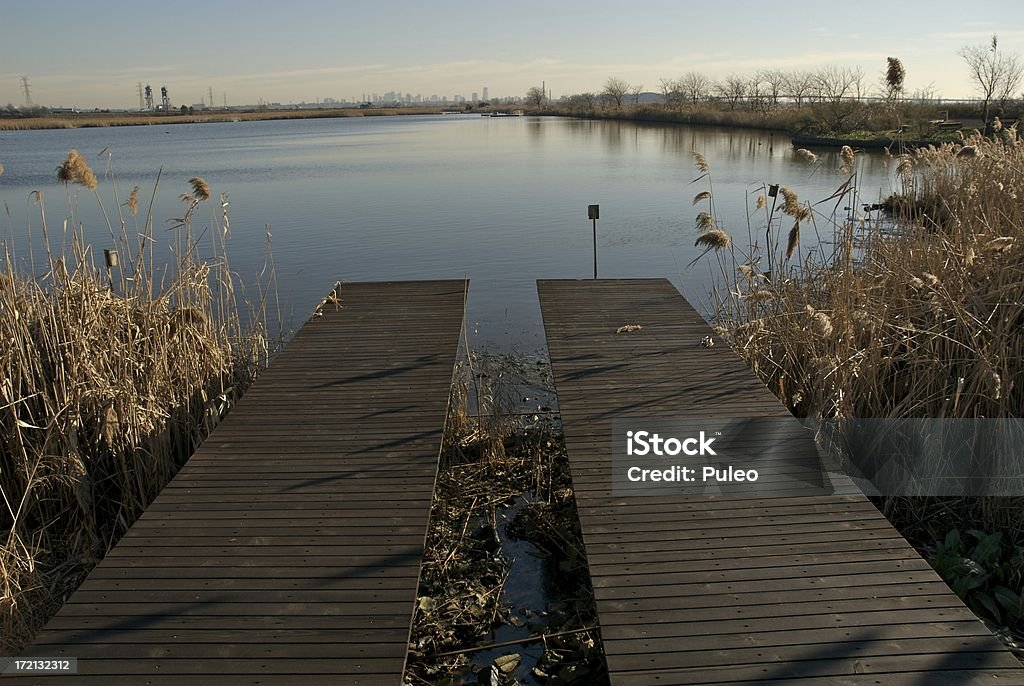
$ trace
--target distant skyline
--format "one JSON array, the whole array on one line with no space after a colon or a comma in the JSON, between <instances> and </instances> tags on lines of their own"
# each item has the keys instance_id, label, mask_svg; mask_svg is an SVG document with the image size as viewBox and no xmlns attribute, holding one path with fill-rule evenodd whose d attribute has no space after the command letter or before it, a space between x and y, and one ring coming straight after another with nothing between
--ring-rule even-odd
<instances>
[{"instance_id":1,"label":"distant skyline","mask_svg":"<svg viewBox=\"0 0 1024 686\"><path fill-rule=\"evenodd\" d=\"M898 57L906 67L906 93L928 88L945 98L973 97L974 91L958 49L986 43L996 31L1002 50L1024 55L1024 14L980 9L968 22L964 4L940 1L923 4L866 1L850 5L802 1L793 3L743 2L694 4L664 0L634 3L568 0L557 4L530 0L498 4L476 1L397 2L381 4L294 1L137 3L115 7L43 0L31 3L6 3L0 34L0 104L24 104L21 76L29 77L34 103L57 106L137 108L137 83L166 86L175 105L199 103L212 90L218 106L226 93L228 104L358 99L365 93L392 91L467 97L487 87L491 97L523 96L527 89L544 81L554 96L600 90L607 77L614 76L656 92L660 78L676 78L693 69L714 78L766 68L813 69L831 64L863 68L869 90L874 90L889 56Z\"/></svg>"}]
</instances>

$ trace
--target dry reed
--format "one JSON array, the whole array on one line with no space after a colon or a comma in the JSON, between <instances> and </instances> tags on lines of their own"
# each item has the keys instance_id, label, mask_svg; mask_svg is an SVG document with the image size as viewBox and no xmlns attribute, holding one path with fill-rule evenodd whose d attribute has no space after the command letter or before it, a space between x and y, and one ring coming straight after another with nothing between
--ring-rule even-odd
<instances>
[{"instance_id":1,"label":"dry reed","mask_svg":"<svg viewBox=\"0 0 1024 686\"><path fill-rule=\"evenodd\" d=\"M67 248L54 249L46 240L41 255L26 262L25 256L41 249L7 242L0 246L0 488L3 497L0 551L0 604L3 626L2 654L16 654L143 510L251 382L268 355L262 315L254 313L245 331L233 295L235 286L222 241L215 244L217 259L203 260L189 238L189 214L179 226L177 262L156 283L149 244L153 243L151 217L134 239L110 226L120 266L95 265L94 254L77 227ZM58 181L96 190L98 179L78 152L72 151L58 169ZM37 194L40 232L49 236L41 193ZM196 198L209 198L208 185L192 180ZM133 216L138 210L138 188L133 190L126 204ZM69 195L69 212L76 211Z\"/></svg>"},{"instance_id":2,"label":"dry reed","mask_svg":"<svg viewBox=\"0 0 1024 686\"><path fill-rule=\"evenodd\" d=\"M1020 418L1024 402L1024 259L1024 148L1012 130L1005 138L985 139L975 134L962 144L922 149L898 159L899 193L886 204L896 214L886 228L852 214L832 221L832 236L795 265L789 260L796 246L787 245L786 258L768 279L758 280L755 266L766 248L754 245L718 289L716 321L735 348L768 387L798 416L813 418ZM1014 540L1023 541L1020 499L990 500L966 508L985 519L972 525L1008 531ZM784 187L782 211L800 221L822 219ZM855 208L858 202L852 175L832 197ZM843 153L844 173L856 166L852 149ZM937 536L950 518L932 518ZM825 254L824 245L834 245L832 254ZM924 518L923 509L910 515Z\"/></svg>"}]
</instances>

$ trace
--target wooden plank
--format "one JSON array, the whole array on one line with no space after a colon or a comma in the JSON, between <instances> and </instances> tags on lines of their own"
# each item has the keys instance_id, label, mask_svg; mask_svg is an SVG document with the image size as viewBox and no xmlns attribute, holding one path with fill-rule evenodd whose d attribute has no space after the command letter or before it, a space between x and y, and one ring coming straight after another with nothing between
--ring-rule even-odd
<instances>
[{"instance_id":1,"label":"wooden plank","mask_svg":"<svg viewBox=\"0 0 1024 686\"><path fill-rule=\"evenodd\" d=\"M341 309L325 306L323 315L307 322L233 410L43 630L26 656L78 657L78 677L34 677L33 683L174 684L306 684L310 683L397 684L401 681L453 371L462 325L466 283L457 281L344 284Z\"/></svg>"},{"instance_id":2,"label":"wooden plank","mask_svg":"<svg viewBox=\"0 0 1024 686\"><path fill-rule=\"evenodd\" d=\"M829 470L832 494L778 497L703 496L627 495L612 488L612 420L627 418L665 419L777 417L784 424L790 414L666 280L539 281L538 289L579 512L611 679L614 684L719 684L758 683L841 684L1024 683L1023 669L847 478ZM640 331L616 334L623 324L641 324ZM765 463L780 473L786 462L776 459ZM708 335L717 343L708 349L699 343ZM758 437L751 436L746 447L758 449Z\"/></svg>"}]
</instances>

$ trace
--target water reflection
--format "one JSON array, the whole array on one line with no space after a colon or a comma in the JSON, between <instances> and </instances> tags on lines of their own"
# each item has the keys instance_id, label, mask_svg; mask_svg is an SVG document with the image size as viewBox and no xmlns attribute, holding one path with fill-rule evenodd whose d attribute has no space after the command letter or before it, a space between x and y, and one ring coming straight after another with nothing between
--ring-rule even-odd
<instances>
[{"instance_id":1,"label":"water reflection","mask_svg":"<svg viewBox=\"0 0 1024 686\"><path fill-rule=\"evenodd\" d=\"M187 190L190 176L204 176L216 192L230 193L232 263L247 282L263 267L266 230L271 227L281 295L294 324L300 324L337 279L471 278L470 326L478 341L500 349L537 349L544 345L533 281L538 278L587 278L592 273L592 236L585 206L599 202L598 246L603 277L668 277L697 303L710 289L707 264L685 267L696 256L693 196L708 187L695 170L690 152L699 150L708 158L720 224L742 243L752 222L755 237L764 218L750 215L757 195L765 184L786 184L811 203L828 197L844 180L837 151L821 151L814 167L799 159L784 134L658 123L535 118L442 117L438 116L244 122L234 124L0 133L0 156L7 170L0 178L0 201L9 203L12 218L0 238L18 237L18 259L25 259L28 192L43 188L52 232L69 213L52 171L72 147L82 150L100 173L99 151L109 148L122 197L136 184L148 199L159 168L164 168L153 211L160 251L172 245L163 220L181 214L179 194ZM882 154L857 156L862 195L871 203L891 186ZM82 193L77 213L89 240L102 250L110 239L94 198ZM99 189L108 207L114 206L109 182L103 179ZM198 232L212 224L209 210L197 215ZM30 233L38 246L38 227Z\"/></svg>"}]
</instances>

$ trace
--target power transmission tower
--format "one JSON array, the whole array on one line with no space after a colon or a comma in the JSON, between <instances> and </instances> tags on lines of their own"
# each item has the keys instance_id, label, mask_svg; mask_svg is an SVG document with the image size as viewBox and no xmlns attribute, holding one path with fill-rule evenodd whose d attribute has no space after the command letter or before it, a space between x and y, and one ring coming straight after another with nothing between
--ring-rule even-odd
<instances>
[{"instance_id":1,"label":"power transmission tower","mask_svg":"<svg viewBox=\"0 0 1024 686\"><path fill-rule=\"evenodd\" d=\"M208 87L209 99L208 104L211 109L214 107L214 98L212 90L212 87Z\"/></svg>"},{"instance_id":2,"label":"power transmission tower","mask_svg":"<svg viewBox=\"0 0 1024 686\"><path fill-rule=\"evenodd\" d=\"M33 103L31 97L30 85L29 80L27 76L22 76L21 78L22 88L24 92L25 96L25 101L26 107L31 107Z\"/></svg>"},{"instance_id":3,"label":"power transmission tower","mask_svg":"<svg viewBox=\"0 0 1024 686\"><path fill-rule=\"evenodd\" d=\"M139 98L139 106L140 112L144 107L144 91L141 82L137 82L137 87Z\"/></svg>"}]
</instances>

